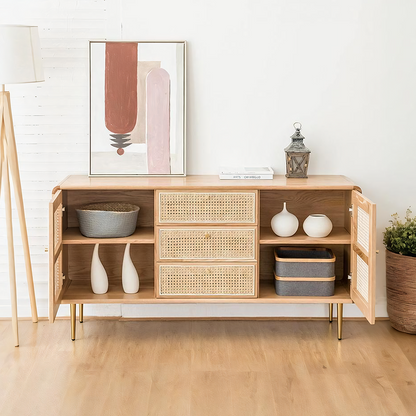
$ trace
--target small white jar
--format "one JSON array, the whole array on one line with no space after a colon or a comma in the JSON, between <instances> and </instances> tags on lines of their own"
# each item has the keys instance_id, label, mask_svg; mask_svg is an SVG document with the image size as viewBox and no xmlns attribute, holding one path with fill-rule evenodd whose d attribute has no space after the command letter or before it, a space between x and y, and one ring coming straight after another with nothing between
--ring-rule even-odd
<instances>
[{"instance_id":1,"label":"small white jar","mask_svg":"<svg viewBox=\"0 0 416 416\"><path fill-rule=\"evenodd\" d=\"M303 228L306 234L310 237L318 238L322 238L328 236L332 230L333 226L332 222L326 215L322 214L310 214L305 220L303 224Z\"/></svg>"},{"instance_id":2,"label":"small white jar","mask_svg":"<svg viewBox=\"0 0 416 416\"><path fill-rule=\"evenodd\" d=\"M289 237L295 234L299 226L299 222L296 216L287 211L286 206L286 202L284 202L283 209L282 211L274 216L271 221L271 228L275 234L281 237Z\"/></svg>"}]
</instances>

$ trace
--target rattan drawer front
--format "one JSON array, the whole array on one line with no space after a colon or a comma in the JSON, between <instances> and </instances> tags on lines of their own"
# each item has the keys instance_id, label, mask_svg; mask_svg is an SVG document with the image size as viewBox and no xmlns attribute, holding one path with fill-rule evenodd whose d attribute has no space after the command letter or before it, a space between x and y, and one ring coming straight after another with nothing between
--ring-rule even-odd
<instances>
[{"instance_id":1,"label":"rattan drawer front","mask_svg":"<svg viewBox=\"0 0 416 416\"><path fill-rule=\"evenodd\" d=\"M177 297L186 296L204 297L217 296L221 297L226 296L235 297L233 296L255 297L255 284L256 276L255 265L195 265L189 264L173 265L169 265L159 265L158 285L159 289L158 296L162 297L167 296Z\"/></svg>"},{"instance_id":2,"label":"rattan drawer front","mask_svg":"<svg viewBox=\"0 0 416 416\"><path fill-rule=\"evenodd\" d=\"M226 229L222 228L199 228L187 229L168 228L164 229L159 229L159 260L199 260L203 259L218 260L255 260L256 256L256 229L252 228L230 228Z\"/></svg>"},{"instance_id":3,"label":"rattan drawer front","mask_svg":"<svg viewBox=\"0 0 416 416\"><path fill-rule=\"evenodd\" d=\"M159 194L159 223L223 223L252 224L256 224L256 192L167 192L161 191Z\"/></svg>"}]
</instances>

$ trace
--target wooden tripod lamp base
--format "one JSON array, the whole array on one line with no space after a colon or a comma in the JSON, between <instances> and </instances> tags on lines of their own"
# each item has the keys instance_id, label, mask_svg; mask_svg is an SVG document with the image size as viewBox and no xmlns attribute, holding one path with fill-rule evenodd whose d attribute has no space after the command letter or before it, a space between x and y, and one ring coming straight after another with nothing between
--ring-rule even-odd
<instances>
[{"instance_id":1,"label":"wooden tripod lamp base","mask_svg":"<svg viewBox=\"0 0 416 416\"><path fill-rule=\"evenodd\" d=\"M25 262L32 317L33 323L38 321L37 311L26 224L17 154L11 108L10 93L6 91L4 85L9 84L31 83L44 81L41 53L38 30L37 26L9 25L0 25L0 83L2 87L0 94L0 194L3 186L5 201L6 222L8 245L8 256L12 314L12 322L15 346L19 345L17 310L16 280L11 201L10 182L10 176L14 187L14 193L19 219Z\"/></svg>"},{"instance_id":2,"label":"wooden tripod lamp base","mask_svg":"<svg viewBox=\"0 0 416 416\"><path fill-rule=\"evenodd\" d=\"M0 195L3 187L4 193L7 235L8 243L8 257L11 299L12 313L12 322L15 346L19 345L17 313L17 304L16 281L12 218L10 183L10 176L14 187L14 192L19 219L22 239L29 293L33 323L38 321L32 270L30 256L26 223L17 154L11 110L10 99L10 93L4 90L4 84L3 89L0 93Z\"/></svg>"}]
</instances>

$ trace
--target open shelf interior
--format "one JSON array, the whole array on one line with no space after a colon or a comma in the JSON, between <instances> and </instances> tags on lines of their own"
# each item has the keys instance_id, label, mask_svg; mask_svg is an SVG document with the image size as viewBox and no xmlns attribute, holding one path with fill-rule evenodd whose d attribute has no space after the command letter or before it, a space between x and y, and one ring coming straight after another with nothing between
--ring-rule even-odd
<instances>
[{"instance_id":1,"label":"open shelf interior","mask_svg":"<svg viewBox=\"0 0 416 416\"><path fill-rule=\"evenodd\" d=\"M260 223L259 250L259 298L234 298L227 296L220 298L156 298L154 292L154 244L155 240L154 219L154 190L69 190L64 192L63 204L66 208L63 219L63 271L66 277L63 292L62 303L92 303L170 304L197 303L264 303L352 303L348 288L347 277L349 271L351 236L351 219L348 209L350 205L350 191L312 190L261 190L259 194ZM287 245L312 245L330 248L336 256L336 282L335 295L330 297L312 296L278 296L275 292L273 275L274 263L274 247ZM133 235L121 238L89 238L81 235L75 209L87 204L108 201L128 202L140 206L136 230ZM130 255L140 277L140 291L135 294L124 294L121 282L121 272L125 243L131 243ZM287 202L287 210L299 218L299 228L296 234L289 238L278 237L271 229L270 224L272 217L283 209L283 202ZM109 291L103 295L97 295L92 292L90 278L92 253L96 243L100 243L99 256L109 277ZM331 220L334 227L330 235L324 238L312 238L303 233L302 222L311 214L326 214Z\"/></svg>"},{"instance_id":2,"label":"open shelf interior","mask_svg":"<svg viewBox=\"0 0 416 416\"><path fill-rule=\"evenodd\" d=\"M262 190L260 193L260 225L265 231L265 237L271 237L270 232L274 235L270 227L272 217L282 211L285 201L287 210L292 214L296 216L299 221L299 229L295 236L289 238L294 242L291 244L297 244L296 239L302 244L317 244L304 234L303 229L303 223L308 216L312 214L324 214L331 220L334 228L332 232L327 238L340 241L334 241L333 244L346 244L350 242L351 217L349 212L349 208L351 204L351 194L349 191L333 190L302 190L298 191L292 190ZM267 240L261 236L261 241Z\"/></svg>"},{"instance_id":3,"label":"open shelf interior","mask_svg":"<svg viewBox=\"0 0 416 416\"><path fill-rule=\"evenodd\" d=\"M100 295L94 294L91 289L90 281L86 279L70 281L62 299L62 304L79 303L85 303L87 304L100 303L108 304L113 303L129 303L138 304L142 303L155 304L166 303L164 304L185 303L281 303L305 303L309 304L320 303L352 303L349 293L345 285L341 284L336 284L334 296L325 297L319 296L280 296L276 295L273 281L269 280L260 282L259 298L242 298L234 299L230 297L201 299L199 298L189 298L155 299L153 284L149 281L141 282L139 292L135 294L127 294L123 292L121 281L115 279L110 281L108 293Z\"/></svg>"},{"instance_id":4,"label":"open shelf interior","mask_svg":"<svg viewBox=\"0 0 416 416\"><path fill-rule=\"evenodd\" d=\"M125 243L138 244L154 244L154 227L138 227L132 235L126 237L114 238L92 238L83 236L80 231L78 227L72 227L66 229L63 233L63 244L97 244L95 243L104 244L121 244Z\"/></svg>"},{"instance_id":5,"label":"open shelf interior","mask_svg":"<svg viewBox=\"0 0 416 416\"><path fill-rule=\"evenodd\" d=\"M91 263L94 245L90 244L69 244L63 246L64 254L67 259L67 270L65 274L67 279L74 281L86 281L90 285ZM153 286L154 254L154 246L151 244L133 244L130 248L130 255L138 273L141 283L145 284L150 281ZM100 244L98 253L101 261L107 273L110 285L114 279L115 282L121 278L122 266L125 246L121 244Z\"/></svg>"},{"instance_id":6,"label":"open shelf interior","mask_svg":"<svg viewBox=\"0 0 416 416\"><path fill-rule=\"evenodd\" d=\"M335 271L336 281L346 281L349 271L349 262L350 257L349 253L350 249L349 245L326 244L324 245L314 245L314 247L323 247L331 249L336 258L335 265ZM273 280L273 272L275 269L275 257L274 253L275 245L260 245L260 260L259 264L260 268L260 282L265 281Z\"/></svg>"},{"instance_id":7,"label":"open shelf interior","mask_svg":"<svg viewBox=\"0 0 416 416\"><path fill-rule=\"evenodd\" d=\"M94 203L113 202L124 202L136 205L140 208L137 221L137 228L148 228L154 226L154 190L103 190L97 191L69 190L64 193L63 204L65 206L64 219L64 228L80 227L79 226L76 210L86 205Z\"/></svg>"}]
</instances>

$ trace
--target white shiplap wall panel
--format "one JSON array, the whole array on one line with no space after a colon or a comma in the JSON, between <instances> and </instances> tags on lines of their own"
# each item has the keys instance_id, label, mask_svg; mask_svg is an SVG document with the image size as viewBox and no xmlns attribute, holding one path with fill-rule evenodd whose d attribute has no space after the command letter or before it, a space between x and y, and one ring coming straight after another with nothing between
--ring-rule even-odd
<instances>
[{"instance_id":1,"label":"white shiplap wall panel","mask_svg":"<svg viewBox=\"0 0 416 416\"><path fill-rule=\"evenodd\" d=\"M67 133L63 134L57 133L59 134L25 134L25 144L51 144L59 146L60 142L67 143L71 143L72 145L85 144L85 140L89 141L88 140L88 134L86 133L78 135L75 137L71 134ZM59 142L57 139L59 136Z\"/></svg>"},{"instance_id":2,"label":"white shiplap wall panel","mask_svg":"<svg viewBox=\"0 0 416 416\"><path fill-rule=\"evenodd\" d=\"M45 78L45 83L6 86L11 93L12 107L24 198L39 316L48 316L48 254L44 251L48 244L48 205L53 187L70 174L86 174L88 170L88 110L88 41L93 39L120 38L120 0L90 0L35 0L15 0L0 3L0 24L25 24L38 26L41 44ZM19 316L30 316L30 311L23 254L17 213L13 202L13 213ZM3 197L0 202L0 316L10 316L10 306L7 246ZM68 308L61 308L60 314L68 314ZM115 311L120 312L120 307L115 307Z\"/></svg>"},{"instance_id":3,"label":"white shiplap wall panel","mask_svg":"<svg viewBox=\"0 0 416 416\"><path fill-rule=\"evenodd\" d=\"M66 104L67 105L62 105L44 104L40 105L37 105L32 116L56 116L69 115L77 117L82 116L85 120L85 115L86 109L88 112L88 106L80 106L75 109L70 105ZM23 112L15 111L13 115L15 120L18 117L25 117L25 114ZM14 105L17 106L16 100L14 100Z\"/></svg>"}]
</instances>

